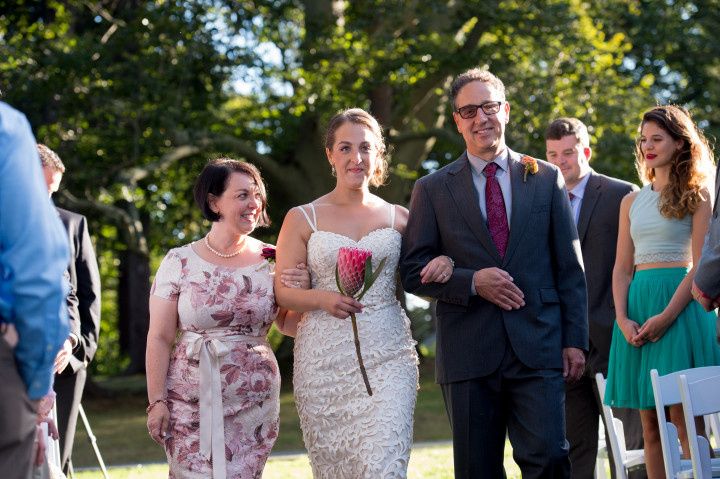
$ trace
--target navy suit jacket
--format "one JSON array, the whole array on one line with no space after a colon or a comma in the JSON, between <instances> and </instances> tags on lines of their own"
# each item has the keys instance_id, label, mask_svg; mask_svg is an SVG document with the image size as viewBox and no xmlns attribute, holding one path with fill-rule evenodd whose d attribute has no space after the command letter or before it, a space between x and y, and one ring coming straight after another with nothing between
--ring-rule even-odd
<instances>
[{"instance_id":1,"label":"navy suit jacket","mask_svg":"<svg viewBox=\"0 0 720 479\"><path fill-rule=\"evenodd\" d=\"M447 166L417 181L412 194L409 218L403 241L400 269L404 288L412 293L437 299L437 337L436 356L437 382L448 383L485 376L497 370L509 345L522 363L533 369L562 368L562 349L566 347L588 349L587 297L579 241L562 175L555 166L537 159L539 171L525 178L521 155L511 151L509 158L512 198L509 241L505 257L501 258L492 240L480 209L478 192L473 184L470 164L466 154ZM508 272L525 295L525 307L507 312L481 297L471 295L472 276L475 270L496 266ZM419 272L429 260L442 253L454 259L455 269L448 283L421 284Z\"/></svg>"}]
</instances>

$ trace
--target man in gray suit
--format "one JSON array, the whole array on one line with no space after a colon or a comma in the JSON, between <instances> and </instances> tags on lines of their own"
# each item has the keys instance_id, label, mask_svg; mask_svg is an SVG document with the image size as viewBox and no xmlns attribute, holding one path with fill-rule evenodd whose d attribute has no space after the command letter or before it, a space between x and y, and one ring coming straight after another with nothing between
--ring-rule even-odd
<instances>
[{"instance_id":1,"label":"man in gray suit","mask_svg":"<svg viewBox=\"0 0 720 479\"><path fill-rule=\"evenodd\" d=\"M693 297L708 311L720 307L720 220L718 216L719 210L718 203L720 192L720 162L716 171L715 188L715 200L712 217L705 240L700 260L695 275L692 287ZM718 321L717 334L720 342L720 321Z\"/></svg>"},{"instance_id":2,"label":"man in gray suit","mask_svg":"<svg viewBox=\"0 0 720 479\"><path fill-rule=\"evenodd\" d=\"M580 248L562 175L555 166L511 151L505 144L505 129L510 111L502 81L486 70L474 69L457 76L451 87L455 124L466 142L467 151L451 164L415 182L407 227L404 237L400 270L404 287L409 292L437 299L437 335L436 368L453 432L455 478L503 477L504 444L507 431L524 478L564 478L570 475L564 416L564 381L576 381L583 372L588 341L586 291ZM455 269L446 283L421 283L420 272L428 261L439 254L455 259Z\"/></svg>"},{"instance_id":3,"label":"man in gray suit","mask_svg":"<svg viewBox=\"0 0 720 479\"><path fill-rule=\"evenodd\" d=\"M598 419L601 415L601 404L594 376L599 372L607 376L610 346L615 318L612 290L612 271L614 266L617 240L620 202L625 195L638 188L633 184L596 173L589 164L592 155L587 127L577 118L559 118L550 124L545 135L547 160L560 168L566 184L581 245L587 285L589 330L590 339L585 371L579 381L566 384L566 430L569 443L573 479L584 479L593 477L598 447ZM642 427L637 410L615 409L614 415L623 421L627 448L632 449L642 449ZM639 471L631 477L645 477L644 471Z\"/></svg>"}]
</instances>

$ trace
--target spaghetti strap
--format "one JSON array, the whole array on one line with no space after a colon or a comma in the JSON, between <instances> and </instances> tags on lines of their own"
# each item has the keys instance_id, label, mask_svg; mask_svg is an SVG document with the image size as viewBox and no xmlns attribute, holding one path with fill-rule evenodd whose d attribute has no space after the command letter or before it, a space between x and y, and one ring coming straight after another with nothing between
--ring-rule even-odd
<instances>
[{"instance_id":1,"label":"spaghetti strap","mask_svg":"<svg viewBox=\"0 0 720 479\"><path fill-rule=\"evenodd\" d=\"M311 208L312 213L313 217L313 220L311 220L307 213L303 207L304 206L298 206L298 208L302 213L305 217L313 232L317 232L317 223L315 211L314 207L311 202L309 205Z\"/></svg>"},{"instance_id":2,"label":"spaghetti strap","mask_svg":"<svg viewBox=\"0 0 720 479\"><path fill-rule=\"evenodd\" d=\"M390 204L390 226L393 230L394 228L394 226L396 209L394 204Z\"/></svg>"}]
</instances>

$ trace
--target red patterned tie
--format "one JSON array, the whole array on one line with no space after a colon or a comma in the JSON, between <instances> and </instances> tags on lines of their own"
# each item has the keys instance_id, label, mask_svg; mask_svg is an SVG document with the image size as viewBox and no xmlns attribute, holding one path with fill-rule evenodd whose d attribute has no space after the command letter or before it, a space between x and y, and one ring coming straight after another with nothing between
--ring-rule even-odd
<instances>
[{"instance_id":1,"label":"red patterned tie","mask_svg":"<svg viewBox=\"0 0 720 479\"><path fill-rule=\"evenodd\" d=\"M499 253L501 258L505 256L509 235L509 228L503 195L498 181L495 175L498 168L497 163L491 162L483 169L483 174L486 178L485 194L488 228L494 243Z\"/></svg>"}]
</instances>

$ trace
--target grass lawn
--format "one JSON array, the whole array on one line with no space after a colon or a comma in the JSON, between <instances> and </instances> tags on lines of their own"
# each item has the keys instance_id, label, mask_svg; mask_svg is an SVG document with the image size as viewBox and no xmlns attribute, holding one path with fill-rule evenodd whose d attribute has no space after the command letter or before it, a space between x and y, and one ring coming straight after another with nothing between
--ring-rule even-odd
<instances>
[{"instance_id":1,"label":"grass lawn","mask_svg":"<svg viewBox=\"0 0 720 479\"><path fill-rule=\"evenodd\" d=\"M87 398L82 402L107 467L143 464L143 466L112 468L111 475L113 479L146 479L164 477L167 473L167 466L157 464L165 462L164 450L149 438L146 428L144 375L131 378L117 378L100 383L107 389L117 391L112 398ZM304 448L292 391L284 388L281 395L281 423L280 434L263 476L267 479L294 478L303 479L312 477L307 456L303 454L277 454L285 452L304 453ZM421 370L421 382L415 414L414 440L417 444L432 441L449 441L451 436L440 388L434 382L430 366ZM452 450L448 443L417 446L413 449L409 469L409 478L435 479L452 477ZM84 428L79 421L73 455L75 468L94 467L98 465ZM509 478L520 477L519 471L511 456L509 443L506 447L505 465ZM101 478L99 470L78 473L79 478Z\"/></svg>"},{"instance_id":2,"label":"grass lawn","mask_svg":"<svg viewBox=\"0 0 720 479\"><path fill-rule=\"evenodd\" d=\"M450 444L441 444L413 448L408 473L409 479L453 479L452 453ZM313 479L307 455L293 454L295 455L274 455L270 457L263 474L263 479ZM167 476L167 465L147 465L133 467L115 468L109 471L113 479L155 479ZM510 457L511 452L509 448L506 448L505 465L509 479L520 478L520 471ZM78 479L94 479L102 476L99 471L85 471L77 474Z\"/></svg>"},{"instance_id":3,"label":"grass lawn","mask_svg":"<svg viewBox=\"0 0 720 479\"><path fill-rule=\"evenodd\" d=\"M131 378L117 378L101 383L106 389L117 391L114 398L90 398L83 400L83 405L104 460L107 465L120 465L159 462L165 461L165 454L161 447L154 443L147 434L145 408L147 403L144 386L144 375ZM439 386L434 383L432 372L429 367L423 369L415 416L415 442L451 439L450 431ZM292 393L289 389L283 389L281 396L281 419L280 434L273 450L277 452L303 452L304 448L297 414ZM75 467L98 466L94 453L88 441L86 432L79 419L73 454L73 459Z\"/></svg>"}]
</instances>

